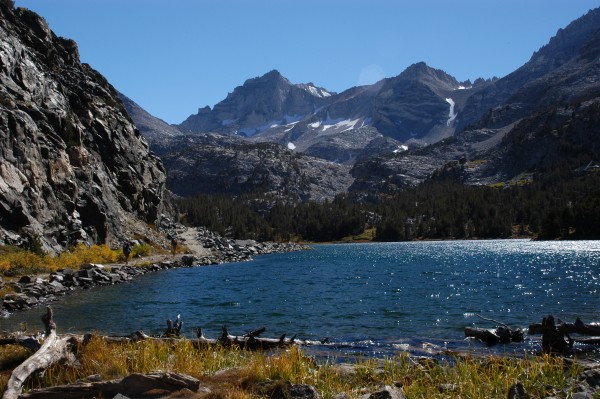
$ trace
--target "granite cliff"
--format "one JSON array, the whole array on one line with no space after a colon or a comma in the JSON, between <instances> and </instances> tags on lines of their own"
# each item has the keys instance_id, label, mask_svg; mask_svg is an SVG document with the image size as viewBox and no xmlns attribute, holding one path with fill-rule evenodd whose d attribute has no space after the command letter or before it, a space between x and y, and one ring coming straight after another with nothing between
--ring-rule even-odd
<instances>
[{"instance_id":1,"label":"granite cliff","mask_svg":"<svg viewBox=\"0 0 600 399\"><path fill-rule=\"evenodd\" d=\"M135 234L151 234L147 225L153 223L165 211L166 177L161 161L149 152L148 145L129 117L116 91L98 72L88 65L80 62L77 45L74 41L56 36L40 16L24 8L13 9L10 2L0 3L0 244L24 245L37 239L47 251L57 251L76 243L111 243Z\"/></svg>"}]
</instances>

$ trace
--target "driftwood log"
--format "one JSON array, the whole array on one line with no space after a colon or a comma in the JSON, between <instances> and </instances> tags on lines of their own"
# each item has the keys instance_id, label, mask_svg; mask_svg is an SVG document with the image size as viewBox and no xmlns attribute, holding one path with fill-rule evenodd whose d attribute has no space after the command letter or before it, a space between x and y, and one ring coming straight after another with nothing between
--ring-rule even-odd
<instances>
[{"instance_id":1,"label":"driftwood log","mask_svg":"<svg viewBox=\"0 0 600 399\"><path fill-rule=\"evenodd\" d=\"M51 308L47 306L46 313L41 317L45 327L45 336L42 346L35 337L23 337L19 336L1 339L0 345L15 344L30 348L35 353L14 370L6 385L2 399L34 398L57 399L105 397L113 397L118 394L133 397L139 397L150 391L154 396L157 392L168 393L185 389L197 392L200 387L199 381L192 377L180 374L168 373L133 374L119 380L82 383L38 389L22 393L24 383L35 371L47 369L53 364L63 361L76 363L74 351L81 345L85 345L92 337L91 333L81 336L74 335L58 336L53 318L53 313ZM139 331L128 337L100 337L105 341L118 343L154 339L164 341L177 338L152 338ZM183 323L178 319L175 326L177 333ZM204 392L209 392L205 387Z\"/></svg>"},{"instance_id":2,"label":"driftwood log","mask_svg":"<svg viewBox=\"0 0 600 399\"><path fill-rule=\"evenodd\" d=\"M103 397L112 398L119 394L129 397L139 397L151 392L155 398L157 394L163 395L184 389L187 389L197 393L200 389L200 381L190 376L180 374L168 373L152 373L150 374L132 374L122 379L116 380L83 383L51 387L42 389L33 390L20 396L21 399L73 399ZM205 387L202 391L209 393Z\"/></svg>"},{"instance_id":3,"label":"driftwood log","mask_svg":"<svg viewBox=\"0 0 600 399\"><path fill-rule=\"evenodd\" d=\"M600 345L600 325L594 324L586 324L578 317L574 323L561 322L557 324L551 314L541 320L543 322L531 324L528 331L529 334L542 334L542 348L545 353L564 353L570 351L573 347L574 342L592 345ZM572 338L570 334L575 334L591 336L586 338L582 337Z\"/></svg>"},{"instance_id":4,"label":"driftwood log","mask_svg":"<svg viewBox=\"0 0 600 399\"><path fill-rule=\"evenodd\" d=\"M65 360L75 362L73 351L76 347L76 342L74 342L72 337L59 337L56 332L56 326L52 318L52 309L47 306L47 312L42 316L42 320L45 326L46 333L43 345L31 356L18 367L14 369L8 381L3 395L3 399L18 399L22 392L23 385L28 377L38 370L43 370L55 363Z\"/></svg>"},{"instance_id":5,"label":"driftwood log","mask_svg":"<svg viewBox=\"0 0 600 399\"><path fill-rule=\"evenodd\" d=\"M494 329L489 329L466 327L464 331L466 337L472 337L484 342L490 347L499 343L522 342L524 338L524 335L522 331L518 329L513 329L501 322L478 315L475 315L484 320L496 323L501 326Z\"/></svg>"},{"instance_id":6,"label":"driftwood log","mask_svg":"<svg viewBox=\"0 0 600 399\"><path fill-rule=\"evenodd\" d=\"M267 329L263 327L240 336L234 336L229 333L227 327L223 325L223 330L220 337L216 339L211 339L205 337L201 328L197 329L197 342L201 345L215 346L232 347L237 347L250 350L265 350L284 347L294 345L311 345L325 343L322 341L308 341L296 339L296 335L288 339L284 333L280 338L261 338L260 335Z\"/></svg>"},{"instance_id":7,"label":"driftwood log","mask_svg":"<svg viewBox=\"0 0 600 399\"><path fill-rule=\"evenodd\" d=\"M600 325L596 324L585 324L580 318L576 318L576 321L573 323L569 323L563 322L556 325L556 329L557 328L567 333L572 334L578 334L592 336L600 336ZM535 323L530 325L528 332L530 334L542 334L544 330L543 322L541 323Z\"/></svg>"}]
</instances>

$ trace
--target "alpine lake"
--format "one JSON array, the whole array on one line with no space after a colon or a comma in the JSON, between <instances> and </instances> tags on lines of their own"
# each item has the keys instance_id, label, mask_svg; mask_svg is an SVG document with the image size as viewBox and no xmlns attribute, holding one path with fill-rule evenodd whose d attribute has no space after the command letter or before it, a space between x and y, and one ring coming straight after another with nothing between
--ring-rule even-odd
<instances>
[{"instance_id":1,"label":"alpine lake","mask_svg":"<svg viewBox=\"0 0 600 399\"><path fill-rule=\"evenodd\" d=\"M234 336L265 326L265 337L295 336L299 339L320 341L327 337L330 343L308 347L316 356L337 357L383 357L406 351L420 355L445 349L483 353L510 354L536 353L540 351L539 337L526 335L525 343L489 346L464 337L464 327L494 328L496 324L482 319L479 315L522 329L550 314L563 321L574 322L577 316L586 323L600 322L600 241L485 240L481 241L444 241L389 243L312 245L311 250L289 253L258 256L248 262L166 270L141 276L128 283L79 291L52 304L59 332L125 335L141 330L150 335L165 332L167 320L180 316L184 323L182 332L192 340L196 335L196 329L201 326L206 336L213 338L219 337L224 324ZM0 320L0 329L12 331L25 328L42 330L40 317L44 310L37 307Z\"/></svg>"}]
</instances>

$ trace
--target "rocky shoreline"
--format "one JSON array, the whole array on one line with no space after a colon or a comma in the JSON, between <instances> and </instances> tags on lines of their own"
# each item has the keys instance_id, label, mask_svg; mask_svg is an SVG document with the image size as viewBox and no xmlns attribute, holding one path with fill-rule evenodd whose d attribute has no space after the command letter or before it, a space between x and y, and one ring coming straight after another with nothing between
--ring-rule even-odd
<instances>
[{"instance_id":1,"label":"rocky shoreline","mask_svg":"<svg viewBox=\"0 0 600 399\"><path fill-rule=\"evenodd\" d=\"M161 261L154 262L141 266L118 264L105 265L99 264L85 264L79 270L61 269L51 273L47 277L39 276L22 276L18 281L4 282L0 279L0 288L6 285L14 292L5 295L2 299L2 305L0 309L0 316L7 317L12 312L34 308L57 300L62 296L67 295L75 291L100 286L117 284L130 281L137 276L162 270L185 267L190 267L214 265L252 260L252 256L267 254L289 252L309 249L306 245L294 243L258 242L251 240L235 240L224 238L215 233L203 228L197 228L197 239L202 246L208 250L208 255L198 256L191 254L173 257L165 255ZM176 229L171 234L177 236Z\"/></svg>"}]
</instances>

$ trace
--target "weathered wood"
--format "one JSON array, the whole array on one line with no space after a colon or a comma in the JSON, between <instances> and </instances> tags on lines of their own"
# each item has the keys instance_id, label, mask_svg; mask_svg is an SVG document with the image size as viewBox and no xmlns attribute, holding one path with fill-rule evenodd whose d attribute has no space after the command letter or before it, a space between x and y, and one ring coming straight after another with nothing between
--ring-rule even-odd
<instances>
[{"instance_id":1,"label":"weathered wood","mask_svg":"<svg viewBox=\"0 0 600 399\"><path fill-rule=\"evenodd\" d=\"M47 306L47 313L42 316L42 320L45 324L46 336L43 344L38 351L31 356L23 363L13 370L11 376L6 385L5 391L3 395L3 399L16 399L22 394L23 385L28 377L36 371L47 368L55 363L65 359L74 361L74 357L71 350L73 343L73 337L67 337L59 338L56 332L56 326L52 318L52 309Z\"/></svg>"},{"instance_id":2,"label":"weathered wood","mask_svg":"<svg viewBox=\"0 0 600 399\"><path fill-rule=\"evenodd\" d=\"M484 342L489 346L497 345L500 341L500 337L490 330L486 329L466 327L464 331L466 337L472 337Z\"/></svg>"},{"instance_id":3,"label":"weathered wood","mask_svg":"<svg viewBox=\"0 0 600 399\"><path fill-rule=\"evenodd\" d=\"M570 351L575 342L590 345L600 345L600 325L596 324L586 324L578 317L574 323L569 323L563 322L555 324L553 317L550 315L543 319L541 323L530 324L528 334L542 334L542 346L545 352L561 352ZM592 337L586 338L573 338L568 334L577 334Z\"/></svg>"},{"instance_id":4,"label":"weathered wood","mask_svg":"<svg viewBox=\"0 0 600 399\"><path fill-rule=\"evenodd\" d=\"M200 381L188 375L172 373L151 373L149 374L132 374L122 379L106 381L83 383L51 387L42 389L33 390L21 395L20 399L72 399L102 397L111 398L119 394L129 397L138 397L152 391L154 397L158 394L162 395L186 389L196 392L200 390ZM206 387L202 392L209 393L210 391Z\"/></svg>"},{"instance_id":5,"label":"weathered wood","mask_svg":"<svg viewBox=\"0 0 600 399\"><path fill-rule=\"evenodd\" d=\"M237 347L250 350L265 350L277 348L286 347L293 345L319 345L328 343L328 340L318 341L300 340L296 339L296 335L288 339L284 333L279 339L275 338L261 338L256 336L267 330L264 327L260 329L252 331L241 336L236 336L229 334L226 326L223 326L223 331L221 335L218 339L214 339L206 338L203 333L202 328L197 328L197 336L196 345L210 346Z\"/></svg>"},{"instance_id":6,"label":"weathered wood","mask_svg":"<svg viewBox=\"0 0 600 399\"><path fill-rule=\"evenodd\" d=\"M243 335L246 337L259 337L262 333L266 331L266 327L261 327L261 328L251 331Z\"/></svg>"},{"instance_id":7,"label":"weathered wood","mask_svg":"<svg viewBox=\"0 0 600 399\"><path fill-rule=\"evenodd\" d=\"M167 329L165 333L165 336L170 337L174 336L179 337L183 326L183 322L181 319L179 313L174 324L169 318L167 321Z\"/></svg>"},{"instance_id":8,"label":"weathered wood","mask_svg":"<svg viewBox=\"0 0 600 399\"><path fill-rule=\"evenodd\" d=\"M583 323L581 319L577 317L575 323L565 323L565 322L557 324L556 327L561 331L565 333L572 334L578 334L592 336L600 336L600 325L596 324L587 324ZM529 325L528 334L543 334L544 329L543 323L534 323Z\"/></svg>"},{"instance_id":9,"label":"weathered wood","mask_svg":"<svg viewBox=\"0 0 600 399\"><path fill-rule=\"evenodd\" d=\"M524 338L523 332L518 329L512 329L507 325L498 321L481 316L477 314L478 318L501 325L495 329L487 329L467 327L465 329L465 337L473 337L484 342L490 347L499 343L522 342Z\"/></svg>"}]
</instances>

